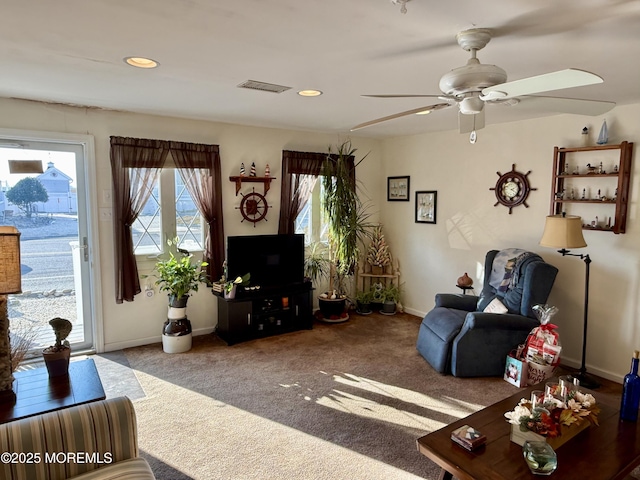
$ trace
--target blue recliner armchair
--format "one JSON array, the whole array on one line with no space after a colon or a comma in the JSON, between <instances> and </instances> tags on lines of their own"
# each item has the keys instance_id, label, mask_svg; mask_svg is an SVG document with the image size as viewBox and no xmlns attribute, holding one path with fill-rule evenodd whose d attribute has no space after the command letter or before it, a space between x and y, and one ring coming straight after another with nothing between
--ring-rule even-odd
<instances>
[{"instance_id":1,"label":"blue recliner armchair","mask_svg":"<svg viewBox=\"0 0 640 480\"><path fill-rule=\"evenodd\" d=\"M507 353L526 341L528 333L540 324L532 309L533 305L546 303L558 271L556 267L547 263L537 254L518 249L508 249L500 251L493 250L486 253L484 281L480 296L453 294L437 294L435 299L436 305L424 318L420 326L416 349L438 373L446 374L450 373L456 377L503 376ZM508 313L488 313L483 311L495 297L508 309Z\"/></svg>"}]
</instances>

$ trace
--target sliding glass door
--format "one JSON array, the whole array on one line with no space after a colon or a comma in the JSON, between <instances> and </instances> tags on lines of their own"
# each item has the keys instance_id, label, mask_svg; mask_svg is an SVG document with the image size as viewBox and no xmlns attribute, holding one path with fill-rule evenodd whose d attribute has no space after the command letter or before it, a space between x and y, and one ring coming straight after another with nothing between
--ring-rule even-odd
<instances>
[{"instance_id":1,"label":"sliding glass door","mask_svg":"<svg viewBox=\"0 0 640 480\"><path fill-rule=\"evenodd\" d=\"M93 348L92 295L89 254L89 240L88 217L84 149L82 144L59 141L33 141L23 138L13 139L0 136L0 224L14 226L20 231L22 286L22 293L9 296L9 315L12 345L15 350L21 343L29 344L33 354L38 355L41 349L54 343L53 331L47 322L55 317L66 318L72 322L73 328L69 340L74 351ZM17 173L26 165L39 165L41 173Z\"/></svg>"}]
</instances>

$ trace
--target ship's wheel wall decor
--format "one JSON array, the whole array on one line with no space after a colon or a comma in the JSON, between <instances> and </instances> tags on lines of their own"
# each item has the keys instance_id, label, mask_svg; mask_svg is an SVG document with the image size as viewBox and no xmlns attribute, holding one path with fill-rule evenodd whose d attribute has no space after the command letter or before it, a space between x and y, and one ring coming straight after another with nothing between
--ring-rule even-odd
<instances>
[{"instance_id":1,"label":"ship's wheel wall decor","mask_svg":"<svg viewBox=\"0 0 640 480\"><path fill-rule=\"evenodd\" d=\"M243 218L242 223L246 220L253 223L255 229L255 223L263 220L267 221L266 217L269 207L264 195L257 193L254 188L251 193L245 194L241 193L242 199L239 207L235 207L240 210L240 212Z\"/></svg>"}]
</instances>

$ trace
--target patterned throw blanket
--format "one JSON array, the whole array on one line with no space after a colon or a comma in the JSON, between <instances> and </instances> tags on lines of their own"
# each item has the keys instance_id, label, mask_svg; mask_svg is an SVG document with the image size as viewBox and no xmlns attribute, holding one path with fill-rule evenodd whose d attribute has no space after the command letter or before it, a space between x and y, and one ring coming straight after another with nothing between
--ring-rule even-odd
<instances>
[{"instance_id":1,"label":"patterned throw blanket","mask_svg":"<svg viewBox=\"0 0 640 480\"><path fill-rule=\"evenodd\" d=\"M510 248L511 249L500 250L494 259L489 284L500 292L505 292L513 288L518 284L521 268L524 262L528 259L534 256L539 256L534 253L522 249Z\"/></svg>"}]
</instances>

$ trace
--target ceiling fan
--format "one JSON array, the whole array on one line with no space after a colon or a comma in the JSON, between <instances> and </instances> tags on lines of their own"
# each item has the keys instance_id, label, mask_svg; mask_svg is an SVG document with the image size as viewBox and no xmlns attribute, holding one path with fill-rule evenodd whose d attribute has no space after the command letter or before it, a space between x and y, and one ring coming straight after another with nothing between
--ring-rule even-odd
<instances>
[{"instance_id":1,"label":"ceiling fan","mask_svg":"<svg viewBox=\"0 0 640 480\"><path fill-rule=\"evenodd\" d=\"M373 120L357 125L350 130L353 131L394 119L418 113L426 113L454 106L458 107L459 112L458 116L460 133L471 133L470 139L473 144L476 138L475 131L484 127L484 104L516 105L521 103L542 110L585 115L599 115L607 112L615 106L614 102L539 96L533 94L594 84L603 82L602 77L589 72L572 68L509 82L505 71L498 66L480 63L477 57L477 51L485 47L491 39L491 29L473 28L456 34L457 43L466 51L471 52L471 57L465 66L455 68L441 77L439 87L442 93L434 95L393 94L389 95L362 95L366 97L383 98L437 98L439 102Z\"/></svg>"}]
</instances>

